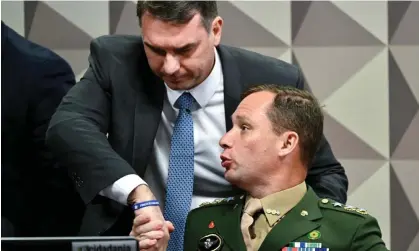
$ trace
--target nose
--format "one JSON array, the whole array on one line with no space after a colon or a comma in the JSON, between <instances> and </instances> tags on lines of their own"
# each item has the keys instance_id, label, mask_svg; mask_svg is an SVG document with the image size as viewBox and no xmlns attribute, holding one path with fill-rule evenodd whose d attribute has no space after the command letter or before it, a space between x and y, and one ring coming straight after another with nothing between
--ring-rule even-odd
<instances>
[{"instance_id":1,"label":"nose","mask_svg":"<svg viewBox=\"0 0 419 251\"><path fill-rule=\"evenodd\" d=\"M231 130L229 131L225 134L224 134L222 138L220 139L219 144L223 149L226 149L231 148L232 145Z\"/></svg>"},{"instance_id":2,"label":"nose","mask_svg":"<svg viewBox=\"0 0 419 251\"><path fill-rule=\"evenodd\" d=\"M163 66L163 72L167 75L171 75L175 73L175 72L179 70L180 66L178 58L168 53L167 52Z\"/></svg>"}]
</instances>

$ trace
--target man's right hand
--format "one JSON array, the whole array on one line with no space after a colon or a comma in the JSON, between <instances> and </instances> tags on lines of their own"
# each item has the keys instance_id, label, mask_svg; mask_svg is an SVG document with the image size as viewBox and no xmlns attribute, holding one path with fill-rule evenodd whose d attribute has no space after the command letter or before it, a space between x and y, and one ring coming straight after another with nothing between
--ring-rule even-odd
<instances>
[{"instance_id":1,"label":"man's right hand","mask_svg":"<svg viewBox=\"0 0 419 251\"><path fill-rule=\"evenodd\" d=\"M135 237L139 242L140 249L155 250L166 250L170 236L168 235L175 230L171 222L165 221L159 206L149 206L147 207L141 208L135 211L135 217L130 235ZM140 185L131 193L128 199L129 204L137 203L151 200L155 200L155 196L146 185Z\"/></svg>"}]
</instances>

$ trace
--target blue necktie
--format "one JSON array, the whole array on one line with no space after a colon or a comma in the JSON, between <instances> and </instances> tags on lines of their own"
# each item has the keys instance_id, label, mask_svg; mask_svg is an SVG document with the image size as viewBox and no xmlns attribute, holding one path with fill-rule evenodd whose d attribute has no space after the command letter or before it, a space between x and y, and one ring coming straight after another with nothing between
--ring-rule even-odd
<instances>
[{"instance_id":1,"label":"blue necktie","mask_svg":"<svg viewBox=\"0 0 419 251\"><path fill-rule=\"evenodd\" d=\"M184 92L178 99L176 103L179 108L179 114L175 123L172 137L169 161L169 166L164 214L165 219L171 221L174 225L175 231L171 234L167 251L183 251L183 243L186 220L191 204L193 190L194 170L194 146L193 123L192 117L190 109L194 99L191 94Z\"/></svg>"}]
</instances>

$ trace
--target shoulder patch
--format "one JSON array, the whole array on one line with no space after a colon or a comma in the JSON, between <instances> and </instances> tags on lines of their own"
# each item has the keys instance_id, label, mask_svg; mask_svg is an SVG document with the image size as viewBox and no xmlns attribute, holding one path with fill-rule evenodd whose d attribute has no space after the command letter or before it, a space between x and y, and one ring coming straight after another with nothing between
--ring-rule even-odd
<instances>
[{"instance_id":1,"label":"shoulder patch","mask_svg":"<svg viewBox=\"0 0 419 251\"><path fill-rule=\"evenodd\" d=\"M343 212L355 214L360 216L364 216L368 215L368 211L362 208L360 208L353 206L344 204L334 201L330 199L323 198L319 200L319 203L320 207L334 210Z\"/></svg>"},{"instance_id":2,"label":"shoulder patch","mask_svg":"<svg viewBox=\"0 0 419 251\"><path fill-rule=\"evenodd\" d=\"M229 204L231 201L235 201L236 198L234 197L227 197L229 198L217 199L213 200L213 201L201 203L198 208L208 206L213 206L223 204Z\"/></svg>"},{"instance_id":3,"label":"shoulder patch","mask_svg":"<svg viewBox=\"0 0 419 251\"><path fill-rule=\"evenodd\" d=\"M203 208L213 206L224 205L236 203L238 199L242 198L242 196L235 196L233 197L229 197L221 199L216 199L212 201L202 203L196 208L195 209Z\"/></svg>"}]
</instances>

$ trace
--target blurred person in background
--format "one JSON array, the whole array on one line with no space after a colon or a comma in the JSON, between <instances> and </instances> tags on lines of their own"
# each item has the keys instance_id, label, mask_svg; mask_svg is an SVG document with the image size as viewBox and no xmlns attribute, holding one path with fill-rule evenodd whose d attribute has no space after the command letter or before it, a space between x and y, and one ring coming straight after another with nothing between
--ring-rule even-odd
<instances>
[{"instance_id":1,"label":"blurred person in background","mask_svg":"<svg viewBox=\"0 0 419 251\"><path fill-rule=\"evenodd\" d=\"M1 125L2 129L1 142L1 194L2 236L61 236L77 234L84 206L68 177L65 169L59 168L49 149L45 144L45 134L51 117L62 98L75 83L75 77L68 63L52 51L29 41L2 22L1 27L2 40L1 71Z\"/></svg>"}]
</instances>

